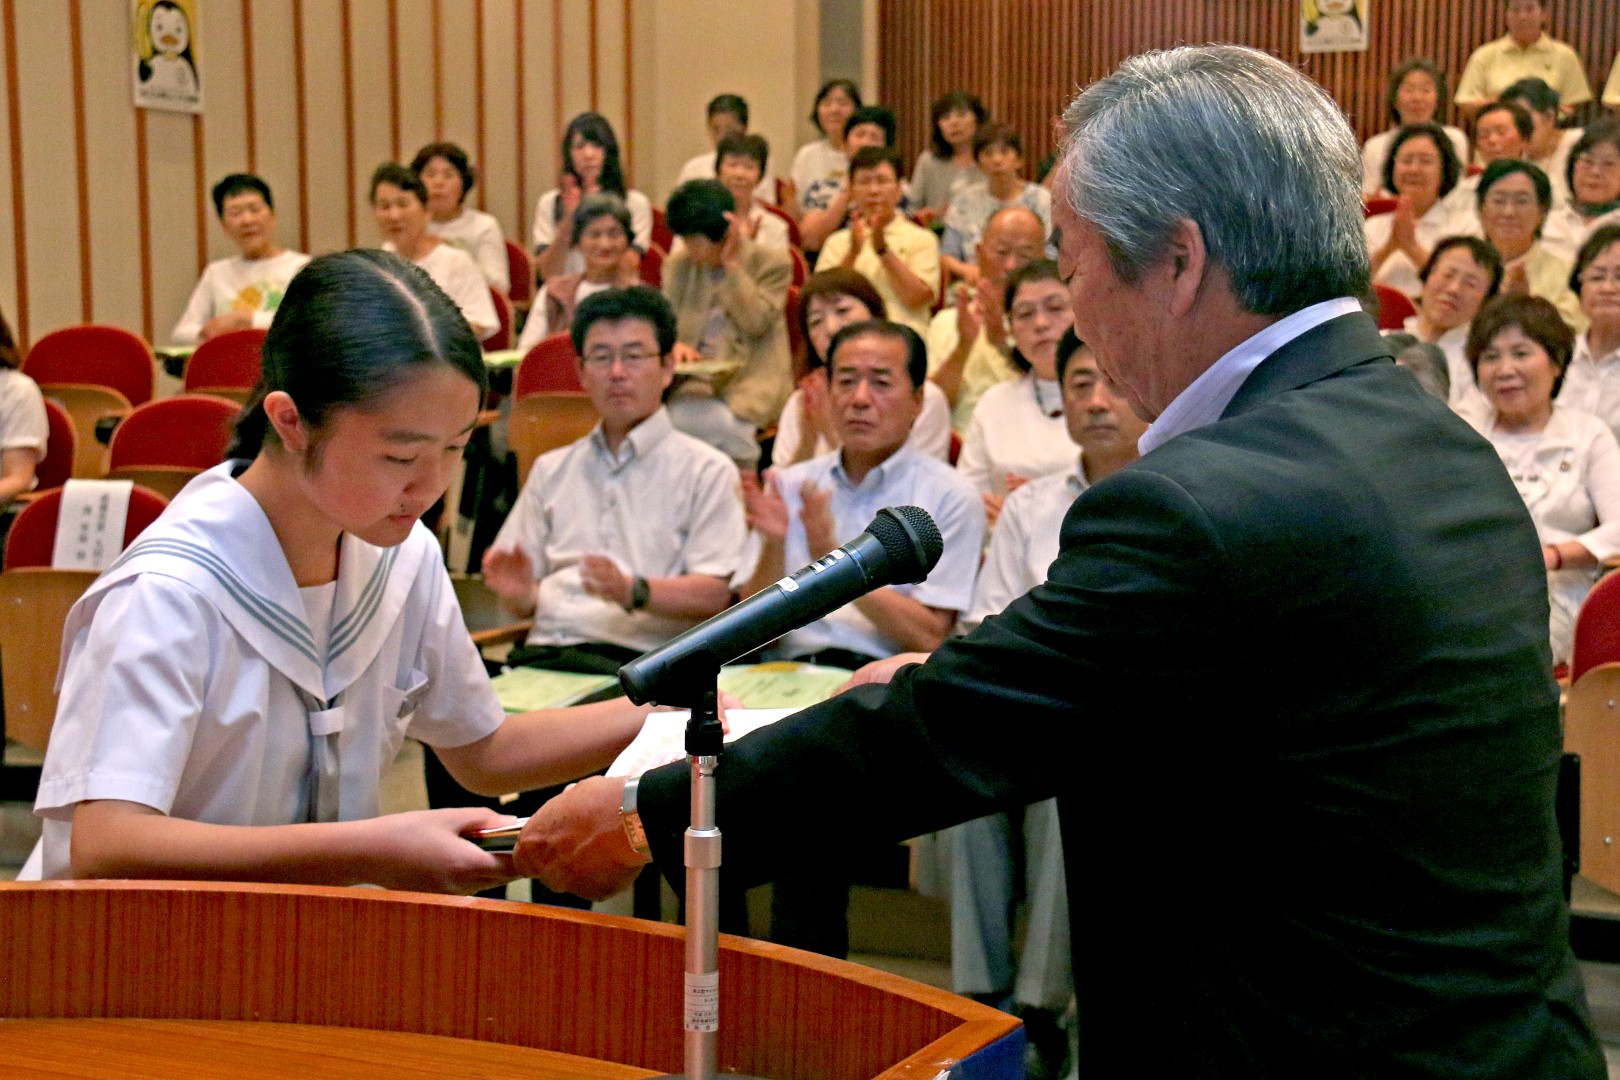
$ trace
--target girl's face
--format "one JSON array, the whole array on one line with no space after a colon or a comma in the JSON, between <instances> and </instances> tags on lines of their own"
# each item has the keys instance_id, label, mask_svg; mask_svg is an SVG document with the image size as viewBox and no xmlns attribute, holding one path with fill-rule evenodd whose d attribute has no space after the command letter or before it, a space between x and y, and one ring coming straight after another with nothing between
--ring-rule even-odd
<instances>
[{"instance_id":1,"label":"girl's face","mask_svg":"<svg viewBox=\"0 0 1620 1080\"><path fill-rule=\"evenodd\" d=\"M810 298L807 315L807 336L816 356L826 359L831 341L838 331L846 326L873 318L873 314L861 300L846 294L820 294Z\"/></svg>"},{"instance_id":2,"label":"girl's face","mask_svg":"<svg viewBox=\"0 0 1620 1080\"><path fill-rule=\"evenodd\" d=\"M1415 70L1408 73L1398 86L1396 94L1396 108L1403 124L1424 123L1432 120L1438 106L1438 90L1432 78L1425 71Z\"/></svg>"},{"instance_id":3,"label":"girl's face","mask_svg":"<svg viewBox=\"0 0 1620 1080\"><path fill-rule=\"evenodd\" d=\"M586 262L586 274L594 280L615 274L629 243L629 239L617 219L609 215L603 215L592 220L581 233L579 249Z\"/></svg>"},{"instance_id":4,"label":"girl's face","mask_svg":"<svg viewBox=\"0 0 1620 1080\"><path fill-rule=\"evenodd\" d=\"M459 210L465 194L460 173L449 161L442 157L434 157L425 164L420 175L429 197L428 209L434 216L452 216Z\"/></svg>"},{"instance_id":5,"label":"girl's face","mask_svg":"<svg viewBox=\"0 0 1620 1080\"><path fill-rule=\"evenodd\" d=\"M943 139L954 148L960 148L965 144L970 145L977 132L978 123L976 115L971 109L957 108L949 111L940 118L938 128Z\"/></svg>"},{"instance_id":6,"label":"girl's face","mask_svg":"<svg viewBox=\"0 0 1620 1080\"><path fill-rule=\"evenodd\" d=\"M606 154L605 148L577 133L572 138L570 149L570 158L574 171L587 187L591 187L599 183L605 166Z\"/></svg>"},{"instance_id":7,"label":"girl's face","mask_svg":"<svg viewBox=\"0 0 1620 1080\"><path fill-rule=\"evenodd\" d=\"M831 137L837 138L842 136L844 127L856 107L850 95L842 87L835 87L822 98L816 108L817 118L822 132Z\"/></svg>"},{"instance_id":8,"label":"girl's face","mask_svg":"<svg viewBox=\"0 0 1620 1080\"><path fill-rule=\"evenodd\" d=\"M309 452L299 481L315 510L333 524L367 542L388 548L404 541L417 520L446 492L477 418L479 394L475 383L446 364L429 364L374 403L334 409Z\"/></svg>"}]
</instances>

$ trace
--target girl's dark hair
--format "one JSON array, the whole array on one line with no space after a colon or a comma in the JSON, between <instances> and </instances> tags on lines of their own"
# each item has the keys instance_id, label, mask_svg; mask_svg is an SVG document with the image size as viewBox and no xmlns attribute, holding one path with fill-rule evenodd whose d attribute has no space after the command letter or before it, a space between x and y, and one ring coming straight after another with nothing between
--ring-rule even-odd
<instances>
[{"instance_id":1,"label":"girl's dark hair","mask_svg":"<svg viewBox=\"0 0 1620 1080\"><path fill-rule=\"evenodd\" d=\"M1393 180L1396 155L1405 143L1416 137L1427 137L1434 143L1440 156L1442 173L1438 197L1443 198L1451 193L1462 175L1463 167L1449 136L1439 124L1431 123L1405 125L1399 128L1393 137L1383 166L1382 177L1385 190L1396 191Z\"/></svg>"},{"instance_id":2,"label":"girl's dark hair","mask_svg":"<svg viewBox=\"0 0 1620 1080\"><path fill-rule=\"evenodd\" d=\"M1437 92L1437 101L1434 117L1436 122L1445 116L1449 103L1448 87L1445 74L1432 61L1421 58L1414 58L1404 61L1392 70L1386 90L1386 103L1391 120L1397 125L1401 123L1401 117L1397 107L1398 91L1406 77L1415 72L1422 72L1430 78Z\"/></svg>"},{"instance_id":3,"label":"girl's dark hair","mask_svg":"<svg viewBox=\"0 0 1620 1080\"><path fill-rule=\"evenodd\" d=\"M627 196L619 143L610 122L599 113L587 112L575 116L569 123L563 135L560 158L565 172L581 180L573 165L571 151L575 136L601 147L605 152L605 156L599 189L618 195L621 199ZM560 198L557 204L558 220L563 212Z\"/></svg>"},{"instance_id":4,"label":"girl's dark hair","mask_svg":"<svg viewBox=\"0 0 1620 1080\"><path fill-rule=\"evenodd\" d=\"M931 142L931 151L939 160L950 161L954 154L954 149L944 138L940 130L940 122L950 112L960 110L972 111L978 126L982 127L989 119L989 111L978 96L969 92L957 90L948 92L933 102L930 108Z\"/></svg>"},{"instance_id":5,"label":"girl's dark hair","mask_svg":"<svg viewBox=\"0 0 1620 1080\"><path fill-rule=\"evenodd\" d=\"M1003 311L1008 313L1009 320L1014 298L1022 287L1032 282L1050 280L1061 284L1063 280L1056 261L1042 258L1035 260L1010 272L1005 281L1003 293ZM1008 356L1010 363L1021 373L1028 373L1032 368L1032 363L1014 346Z\"/></svg>"},{"instance_id":6,"label":"girl's dark hair","mask_svg":"<svg viewBox=\"0 0 1620 1080\"><path fill-rule=\"evenodd\" d=\"M822 128L818 115L819 107L823 100L835 89L841 89L849 96L855 109L862 107L862 98L858 87L853 80L846 78L835 78L824 83L815 95L810 120L823 135L828 134Z\"/></svg>"},{"instance_id":7,"label":"girl's dark hair","mask_svg":"<svg viewBox=\"0 0 1620 1080\"><path fill-rule=\"evenodd\" d=\"M476 182L477 174L466 151L457 144L450 142L433 142L421 148L412 160L410 167L411 171L419 176L434 157L443 158L460 176L462 185L461 199L463 203Z\"/></svg>"},{"instance_id":8,"label":"girl's dark hair","mask_svg":"<svg viewBox=\"0 0 1620 1080\"><path fill-rule=\"evenodd\" d=\"M16 370L22 367L22 357L9 324L2 314L0 314L0 368Z\"/></svg>"},{"instance_id":9,"label":"girl's dark hair","mask_svg":"<svg viewBox=\"0 0 1620 1080\"><path fill-rule=\"evenodd\" d=\"M262 404L271 391L287 392L297 406L301 418L311 429L321 429L338 409L364 406L383 397L428 364L446 364L473 381L482 395L487 389L487 376L479 343L455 303L421 269L390 253L375 249L357 249L320 256L310 261L290 282L262 346L261 376L235 425L234 439L226 457L253 459L274 435Z\"/></svg>"},{"instance_id":10,"label":"girl's dark hair","mask_svg":"<svg viewBox=\"0 0 1620 1080\"><path fill-rule=\"evenodd\" d=\"M1470 326L1465 346L1465 354L1477 378L1480 358L1500 332L1514 326L1546 351L1555 372L1551 393L1553 398L1557 397L1572 355L1575 335L1551 302L1541 297L1514 294L1496 297L1483 305Z\"/></svg>"},{"instance_id":11,"label":"girl's dark hair","mask_svg":"<svg viewBox=\"0 0 1620 1080\"><path fill-rule=\"evenodd\" d=\"M847 295L861 302L868 310L873 318L882 319L887 317L886 306L882 297L866 277L852 268L836 267L814 273L808 277L800 292L797 315L804 356L795 358L795 379L824 366L826 359L816 354L809 338L808 325L810 302L815 297Z\"/></svg>"}]
</instances>

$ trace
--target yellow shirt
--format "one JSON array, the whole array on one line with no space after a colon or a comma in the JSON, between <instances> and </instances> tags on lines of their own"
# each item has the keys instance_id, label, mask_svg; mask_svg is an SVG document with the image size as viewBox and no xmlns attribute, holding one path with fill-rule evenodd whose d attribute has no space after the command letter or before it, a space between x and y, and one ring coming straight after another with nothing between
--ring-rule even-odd
<instances>
[{"instance_id":1,"label":"yellow shirt","mask_svg":"<svg viewBox=\"0 0 1620 1080\"><path fill-rule=\"evenodd\" d=\"M884 229L885 242L905 266L937 294L941 278L938 241L932 232L918 226L897 213ZM926 333L933 299L917 307L909 307L902 302L879 256L873 252L869 241L857 255L851 267L868 279L885 302L888 319L909 326L921 335ZM851 232L846 228L832 234L823 245L817 263L818 269L827 269L841 265L850 248Z\"/></svg>"},{"instance_id":2,"label":"yellow shirt","mask_svg":"<svg viewBox=\"0 0 1620 1080\"><path fill-rule=\"evenodd\" d=\"M1560 94L1561 106L1571 106L1590 101L1592 96L1581 60L1572 48L1543 34L1538 41L1527 48L1519 47L1510 34L1481 46L1470 56L1455 95L1457 104L1480 104L1494 100L1510 85L1523 78L1539 77Z\"/></svg>"},{"instance_id":3,"label":"yellow shirt","mask_svg":"<svg viewBox=\"0 0 1620 1080\"><path fill-rule=\"evenodd\" d=\"M1523 258L1530 295L1546 299L1556 307L1563 319L1577 334L1585 331L1589 320L1581 308L1579 298L1570 288L1571 265L1549 251L1538 242L1534 244Z\"/></svg>"},{"instance_id":4,"label":"yellow shirt","mask_svg":"<svg viewBox=\"0 0 1620 1080\"><path fill-rule=\"evenodd\" d=\"M957 398L952 411L952 426L959 433L965 432L976 404L985 391L1001 382L1018 377L1019 373L1003 353L988 341L985 331L981 329L966 358ZM953 353L960 341L957 308L950 306L941 310L930 322L925 338L931 375Z\"/></svg>"}]
</instances>

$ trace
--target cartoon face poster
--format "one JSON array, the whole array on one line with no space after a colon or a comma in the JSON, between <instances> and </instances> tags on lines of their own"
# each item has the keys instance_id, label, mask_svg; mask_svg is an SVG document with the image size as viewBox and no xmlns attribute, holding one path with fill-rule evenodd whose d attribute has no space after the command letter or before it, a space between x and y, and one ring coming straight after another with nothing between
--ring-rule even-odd
<instances>
[{"instance_id":1,"label":"cartoon face poster","mask_svg":"<svg viewBox=\"0 0 1620 1080\"><path fill-rule=\"evenodd\" d=\"M1372 0L1301 0L1301 48L1304 53L1363 51L1368 48L1368 7Z\"/></svg>"},{"instance_id":2,"label":"cartoon face poster","mask_svg":"<svg viewBox=\"0 0 1620 1080\"><path fill-rule=\"evenodd\" d=\"M196 113L202 112L202 93L198 69L197 23L194 0L130 0L134 50L132 58L134 103L136 107Z\"/></svg>"}]
</instances>

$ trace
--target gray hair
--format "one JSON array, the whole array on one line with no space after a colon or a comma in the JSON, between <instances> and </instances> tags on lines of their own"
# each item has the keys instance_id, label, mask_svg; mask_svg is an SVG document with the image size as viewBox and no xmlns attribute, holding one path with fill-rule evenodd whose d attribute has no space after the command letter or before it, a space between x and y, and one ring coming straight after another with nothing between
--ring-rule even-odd
<instances>
[{"instance_id":1,"label":"gray hair","mask_svg":"<svg viewBox=\"0 0 1620 1080\"><path fill-rule=\"evenodd\" d=\"M610 192L598 192L583 197L575 211L569 246L578 246L586 229L599 218L611 217L620 224L628 240L634 240L634 231L631 215L624 200Z\"/></svg>"},{"instance_id":2,"label":"gray hair","mask_svg":"<svg viewBox=\"0 0 1620 1080\"><path fill-rule=\"evenodd\" d=\"M1397 363L1411 371L1424 391L1442 401L1449 401L1450 389L1450 375L1448 361L1443 351L1436 345L1420 341L1415 335L1399 332L1390 332L1382 336L1394 355Z\"/></svg>"},{"instance_id":3,"label":"gray hair","mask_svg":"<svg viewBox=\"0 0 1620 1080\"><path fill-rule=\"evenodd\" d=\"M1130 284L1163 256L1173 228L1183 219L1197 224L1211 260L1226 270L1242 307L1257 315L1284 315L1324 300L1370 291L1369 258L1364 235L1359 146L1345 118L1325 91L1285 63L1256 50L1226 44L1151 52L1127 59L1114 73L1083 91L1065 110L1067 186L1064 194L1077 214L1103 235L1115 274Z\"/></svg>"}]
</instances>

